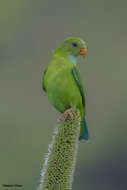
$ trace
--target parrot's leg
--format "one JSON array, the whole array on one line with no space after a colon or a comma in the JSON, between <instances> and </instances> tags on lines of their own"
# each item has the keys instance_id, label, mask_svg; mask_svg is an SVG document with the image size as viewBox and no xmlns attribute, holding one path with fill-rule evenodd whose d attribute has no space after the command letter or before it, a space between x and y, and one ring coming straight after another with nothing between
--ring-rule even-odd
<instances>
[{"instance_id":1,"label":"parrot's leg","mask_svg":"<svg viewBox=\"0 0 127 190\"><path fill-rule=\"evenodd\" d=\"M73 120L72 108L68 108L70 109L67 109L64 113L59 116L58 121L60 121L64 119L64 120L68 119Z\"/></svg>"}]
</instances>

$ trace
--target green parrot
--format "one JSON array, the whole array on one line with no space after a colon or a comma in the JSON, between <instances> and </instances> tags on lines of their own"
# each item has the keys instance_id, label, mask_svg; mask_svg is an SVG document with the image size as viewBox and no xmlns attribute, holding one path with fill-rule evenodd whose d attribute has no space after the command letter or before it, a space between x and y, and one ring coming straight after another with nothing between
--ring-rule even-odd
<instances>
[{"instance_id":1,"label":"green parrot","mask_svg":"<svg viewBox=\"0 0 127 190\"><path fill-rule=\"evenodd\" d=\"M77 67L77 58L79 55L86 56L87 52L87 47L85 41L78 37L70 37L62 42L53 52L53 54L50 63L44 72L42 79L42 86L44 90L47 94L50 101L58 111L65 114L65 118L69 113L70 116L71 109L76 108L80 110L81 120L81 126L79 140L83 139L87 140L89 139L89 135L87 126L85 118L85 93L82 82L80 74Z\"/></svg>"}]
</instances>

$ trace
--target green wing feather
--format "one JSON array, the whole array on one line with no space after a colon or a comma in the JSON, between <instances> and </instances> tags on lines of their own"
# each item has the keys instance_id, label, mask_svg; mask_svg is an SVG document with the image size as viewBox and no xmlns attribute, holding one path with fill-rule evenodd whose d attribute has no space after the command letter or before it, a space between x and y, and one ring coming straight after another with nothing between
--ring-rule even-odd
<instances>
[{"instance_id":1,"label":"green wing feather","mask_svg":"<svg viewBox=\"0 0 127 190\"><path fill-rule=\"evenodd\" d=\"M44 71L42 79L42 87L45 92L46 92L46 88L44 84L44 79L47 69L47 67Z\"/></svg>"},{"instance_id":2,"label":"green wing feather","mask_svg":"<svg viewBox=\"0 0 127 190\"><path fill-rule=\"evenodd\" d=\"M76 67L73 67L72 70L72 74L77 85L79 89L80 93L82 97L82 102L85 107L85 94L82 83L79 71L78 70Z\"/></svg>"}]
</instances>

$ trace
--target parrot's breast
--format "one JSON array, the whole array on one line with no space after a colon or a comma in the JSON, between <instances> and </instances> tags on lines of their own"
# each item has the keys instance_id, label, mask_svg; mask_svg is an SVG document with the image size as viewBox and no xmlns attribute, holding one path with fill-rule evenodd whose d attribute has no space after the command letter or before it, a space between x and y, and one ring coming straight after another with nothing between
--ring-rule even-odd
<instances>
[{"instance_id":1,"label":"parrot's breast","mask_svg":"<svg viewBox=\"0 0 127 190\"><path fill-rule=\"evenodd\" d=\"M66 66L62 68L58 67L53 68L53 66L48 72L50 73L47 73L48 77L47 78L47 83L46 88L48 96L50 101L60 112L64 112L67 109L71 107L78 107L80 110L82 106L83 108L82 102L82 98L79 90L72 75L72 66Z\"/></svg>"}]
</instances>

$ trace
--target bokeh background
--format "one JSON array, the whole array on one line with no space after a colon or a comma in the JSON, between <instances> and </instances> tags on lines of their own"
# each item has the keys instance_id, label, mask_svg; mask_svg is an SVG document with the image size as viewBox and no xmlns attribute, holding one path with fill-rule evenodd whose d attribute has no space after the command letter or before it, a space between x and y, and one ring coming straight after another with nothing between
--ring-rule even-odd
<instances>
[{"instance_id":1,"label":"bokeh background","mask_svg":"<svg viewBox=\"0 0 127 190\"><path fill-rule=\"evenodd\" d=\"M87 93L87 121L92 140L88 143L80 142L73 186L73 190L123 190L127 189L127 112L127 20L127 1L123 0L97 0L93 1L87 0L66 0L62 1L56 0L1 0L0 3L0 153L0 189L4 190L3 184L21 184L24 186L17 188L15 187L10 189L35 190L39 182L41 165L43 164L45 154L47 153L49 141L51 142L53 130L56 124L56 120L59 114L50 104L46 95L42 90L41 85L41 80L42 72L49 62L53 49L63 40L69 36L79 36L88 42L88 55L86 59L79 58L79 67Z\"/></svg>"}]
</instances>

